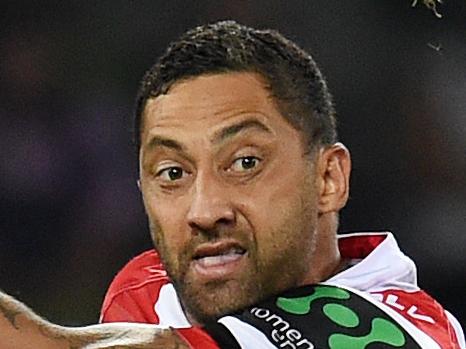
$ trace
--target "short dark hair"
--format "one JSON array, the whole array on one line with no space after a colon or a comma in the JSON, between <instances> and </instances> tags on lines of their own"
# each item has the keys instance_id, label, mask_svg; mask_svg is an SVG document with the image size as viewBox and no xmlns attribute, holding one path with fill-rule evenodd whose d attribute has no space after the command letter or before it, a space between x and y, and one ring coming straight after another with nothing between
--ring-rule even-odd
<instances>
[{"instance_id":1,"label":"short dark hair","mask_svg":"<svg viewBox=\"0 0 466 349\"><path fill-rule=\"evenodd\" d=\"M203 75L233 72L254 72L262 76L275 101L280 112L295 128L302 131L309 146L333 144L337 138L334 106L324 78L311 55L276 31L272 30L257 30L228 20L197 27L186 32L177 40L172 42L164 53L142 79L137 95L134 125L135 145L140 149L143 114L148 99L167 93L176 82Z\"/></svg>"}]
</instances>

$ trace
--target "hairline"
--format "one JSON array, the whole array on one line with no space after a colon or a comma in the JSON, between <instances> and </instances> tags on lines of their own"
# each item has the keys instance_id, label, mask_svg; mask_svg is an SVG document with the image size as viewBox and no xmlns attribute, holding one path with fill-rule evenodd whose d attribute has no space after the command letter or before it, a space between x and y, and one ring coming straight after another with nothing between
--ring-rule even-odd
<instances>
[{"instance_id":1,"label":"hairline","mask_svg":"<svg viewBox=\"0 0 466 349\"><path fill-rule=\"evenodd\" d=\"M286 107L282 106L280 102L280 98L275 95L273 86L266 74L255 67L250 67L250 69L244 68L220 68L217 70L213 69L210 71L204 72L200 74L192 74L180 77L169 82L160 88L161 93L155 94L149 94L144 98L139 101L144 103L140 107L138 115L138 122L137 137L138 153L141 149L142 145L142 135L147 109L149 102L154 100L161 96L169 94L173 88L182 83L187 82L202 77L229 74L239 74L244 73L255 74L260 80L264 89L266 89L269 93L269 97L282 118L300 134L305 145L309 153L313 152L317 148L325 147L330 145L323 142L322 139L311 139L312 137L306 131L299 127L285 111Z\"/></svg>"}]
</instances>

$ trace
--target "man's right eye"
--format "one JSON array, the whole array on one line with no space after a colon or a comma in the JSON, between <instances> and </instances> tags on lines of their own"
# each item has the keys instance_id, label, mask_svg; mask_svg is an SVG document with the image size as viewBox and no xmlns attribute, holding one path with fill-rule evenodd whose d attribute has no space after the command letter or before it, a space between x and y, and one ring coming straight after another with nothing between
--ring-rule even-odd
<instances>
[{"instance_id":1,"label":"man's right eye","mask_svg":"<svg viewBox=\"0 0 466 349\"><path fill-rule=\"evenodd\" d=\"M168 167L161 170L157 172L156 176L161 179L165 181L174 181L178 180L182 178L186 175L185 171L180 167L176 166L171 166L173 167Z\"/></svg>"}]
</instances>

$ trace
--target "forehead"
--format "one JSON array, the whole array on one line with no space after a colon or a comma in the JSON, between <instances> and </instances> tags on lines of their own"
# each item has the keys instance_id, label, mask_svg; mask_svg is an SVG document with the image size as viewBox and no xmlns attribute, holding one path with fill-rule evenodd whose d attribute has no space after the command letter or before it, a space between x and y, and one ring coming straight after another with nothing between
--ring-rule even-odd
<instances>
[{"instance_id":1,"label":"forehead","mask_svg":"<svg viewBox=\"0 0 466 349\"><path fill-rule=\"evenodd\" d=\"M143 115L143 133L155 128L183 128L188 125L193 129L198 123L205 127L220 123L239 114L253 113L262 115L269 118L274 117L281 117L263 79L256 73L226 73L225 74L205 75L182 81L174 84L167 94L148 100Z\"/></svg>"}]
</instances>

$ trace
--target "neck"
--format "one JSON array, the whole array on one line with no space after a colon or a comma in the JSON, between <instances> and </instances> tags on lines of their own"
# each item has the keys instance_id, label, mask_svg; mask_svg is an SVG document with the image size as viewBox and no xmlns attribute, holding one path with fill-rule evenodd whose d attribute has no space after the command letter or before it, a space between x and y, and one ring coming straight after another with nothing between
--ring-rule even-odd
<instances>
[{"instance_id":1,"label":"neck","mask_svg":"<svg viewBox=\"0 0 466 349\"><path fill-rule=\"evenodd\" d=\"M338 224L337 218L325 215L322 215L319 219L318 226L315 234L316 236L316 240L313 258L307 274L301 283L301 285L314 284L324 281L341 271L347 266L349 260L342 258L338 246L338 241L336 232Z\"/></svg>"}]
</instances>

